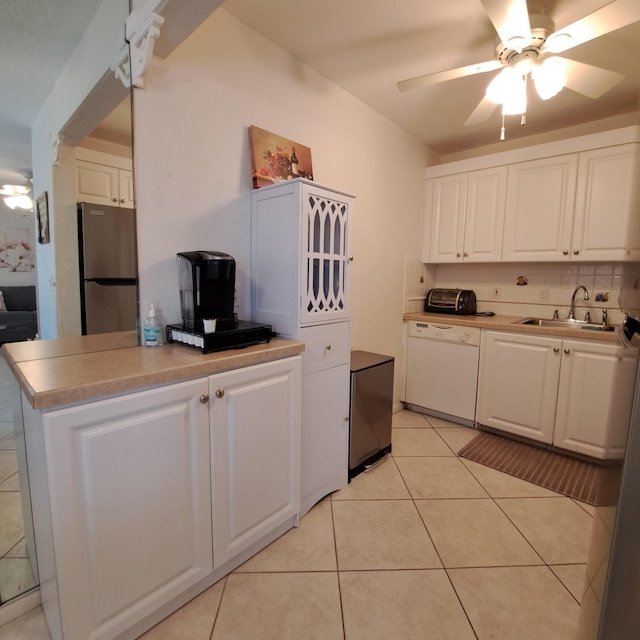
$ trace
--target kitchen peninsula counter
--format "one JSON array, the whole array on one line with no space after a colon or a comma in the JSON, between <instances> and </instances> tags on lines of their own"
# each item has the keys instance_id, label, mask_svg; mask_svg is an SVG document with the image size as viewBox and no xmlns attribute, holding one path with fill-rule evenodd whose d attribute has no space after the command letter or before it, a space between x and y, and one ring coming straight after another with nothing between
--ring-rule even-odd
<instances>
[{"instance_id":1,"label":"kitchen peninsula counter","mask_svg":"<svg viewBox=\"0 0 640 640\"><path fill-rule=\"evenodd\" d=\"M619 342L617 329L610 331L592 330L568 327L544 327L532 325L516 324L528 316L508 316L504 315L486 316L479 316L412 312L403 314L403 321L410 321L440 323L466 327L474 327L497 331L506 331L534 335L540 335L609 342Z\"/></svg>"},{"instance_id":2,"label":"kitchen peninsula counter","mask_svg":"<svg viewBox=\"0 0 640 640\"><path fill-rule=\"evenodd\" d=\"M206 354L190 346L173 343L154 348L125 345L135 343L135 332L100 336L86 336L3 344L2 353L30 404L34 409L45 410L73 403L88 401L101 397L130 392L148 387L165 384L299 355L304 349L304 343L276 338L267 343Z\"/></svg>"}]
</instances>

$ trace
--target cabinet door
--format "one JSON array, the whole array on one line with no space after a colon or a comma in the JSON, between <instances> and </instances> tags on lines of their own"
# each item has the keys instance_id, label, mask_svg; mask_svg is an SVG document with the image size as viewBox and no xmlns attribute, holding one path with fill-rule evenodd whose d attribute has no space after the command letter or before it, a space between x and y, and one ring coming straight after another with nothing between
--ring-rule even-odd
<instances>
[{"instance_id":1,"label":"cabinet door","mask_svg":"<svg viewBox=\"0 0 640 640\"><path fill-rule=\"evenodd\" d=\"M638 144L628 144L580 153L576 199L576 211L573 235L572 260L604 260L609 261L634 260L640 256L640 242L638 237L637 206Z\"/></svg>"},{"instance_id":2,"label":"cabinet door","mask_svg":"<svg viewBox=\"0 0 640 640\"><path fill-rule=\"evenodd\" d=\"M298 514L300 502L300 399L301 359L300 356L210 376L209 381L211 403L213 526L214 567L219 567L281 525Z\"/></svg>"},{"instance_id":3,"label":"cabinet door","mask_svg":"<svg viewBox=\"0 0 640 640\"><path fill-rule=\"evenodd\" d=\"M117 168L80 160L76 160L76 178L77 198L79 202L86 202L113 206L118 204L119 177Z\"/></svg>"},{"instance_id":4,"label":"cabinet door","mask_svg":"<svg viewBox=\"0 0 640 640\"><path fill-rule=\"evenodd\" d=\"M302 495L301 516L305 513L319 500L331 492L346 486L348 479L349 413L349 364L339 366L315 372L304 376L303 381L302 480Z\"/></svg>"},{"instance_id":5,"label":"cabinet door","mask_svg":"<svg viewBox=\"0 0 640 640\"><path fill-rule=\"evenodd\" d=\"M552 443L554 426L562 341L555 338L524 335L504 332L487 332L482 335L480 362L480 370L476 419L481 424L546 443Z\"/></svg>"},{"instance_id":6,"label":"cabinet door","mask_svg":"<svg viewBox=\"0 0 640 640\"><path fill-rule=\"evenodd\" d=\"M514 164L508 168L503 247L502 257L503 261L528 261L569 260L570 256L577 167L577 155L573 154L542 159Z\"/></svg>"},{"instance_id":7,"label":"cabinet door","mask_svg":"<svg viewBox=\"0 0 640 640\"><path fill-rule=\"evenodd\" d=\"M348 222L350 203L324 190L305 185L302 200L302 214L303 218L301 244L303 253L301 263L300 324L305 325L339 321L348 319L349 315L347 292L347 283Z\"/></svg>"},{"instance_id":8,"label":"cabinet door","mask_svg":"<svg viewBox=\"0 0 640 640\"><path fill-rule=\"evenodd\" d=\"M133 171L123 169L119 169L118 174L118 200L119 206L127 208L134 208L134 186Z\"/></svg>"},{"instance_id":9,"label":"cabinet door","mask_svg":"<svg viewBox=\"0 0 640 640\"><path fill-rule=\"evenodd\" d=\"M432 179L430 187L431 192L430 209L430 236L429 243L430 249L429 262L439 263L462 262L464 241L464 225L467 191L467 174L457 174L450 176Z\"/></svg>"},{"instance_id":10,"label":"cabinet door","mask_svg":"<svg viewBox=\"0 0 640 640\"><path fill-rule=\"evenodd\" d=\"M497 262L501 260L506 188L507 167L497 167L485 170L470 172L468 176L468 189L466 201L466 211L464 227L464 242L463 261L468 262Z\"/></svg>"},{"instance_id":11,"label":"cabinet door","mask_svg":"<svg viewBox=\"0 0 640 640\"><path fill-rule=\"evenodd\" d=\"M55 559L64 640L108 639L116 637L212 573L212 554L208 406L200 401L208 389L206 378L47 413L43 417Z\"/></svg>"},{"instance_id":12,"label":"cabinet door","mask_svg":"<svg viewBox=\"0 0 640 640\"><path fill-rule=\"evenodd\" d=\"M564 340L554 439L553 445L598 458L622 457L626 438L626 428L629 423L636 357L634 350L626 351L623 347L610 344Z\"/></svg>"}]
</instances>

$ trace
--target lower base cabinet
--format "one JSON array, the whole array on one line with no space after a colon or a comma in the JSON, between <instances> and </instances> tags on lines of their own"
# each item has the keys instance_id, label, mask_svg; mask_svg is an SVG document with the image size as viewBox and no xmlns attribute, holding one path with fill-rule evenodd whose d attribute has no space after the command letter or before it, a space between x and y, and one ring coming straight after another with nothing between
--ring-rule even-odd
<instances>
[{"instance_id":1,"label":"lower base cabinet","mask_svg":"<svg viewBox=\"0 0 640 640\"><path fill-rule=\"evenodd\" d=\"M134 638L230 570L257 550L296 522L300 499L300 398L301 360L299 356L48 412L37 412L24 402L29 462L41 470L34 474L34 514L43 606L53 640L106 640Z\"/></svg>"},{"instance_id":2,"label":"lower base cabinet","mask_svg":"<svg viewBox=\"0 0 640 640\"><path fill-rule=\"evenodd\" d=\"M636 349L627 349L615 343L573 340L551 337L487 331L483 336L481 347L479 385L476 421L483 425L599 459L619 458L623 456L632 403L638 354Z\"/></svg>"},{"instance_id":3,"label":"lower base cabinet","mask_svg":"<svg viewBox=\"0 0 640 640\"><path fill-rule=\"evenodd\" d=\"M296 517L300 508L300 478L301 416L300 359L296 368L290 361L284 360L212 376L209 379L211 407L213 530L214 567L218 568L228 562L286 521Z\"/></svg>"}]
</instances>

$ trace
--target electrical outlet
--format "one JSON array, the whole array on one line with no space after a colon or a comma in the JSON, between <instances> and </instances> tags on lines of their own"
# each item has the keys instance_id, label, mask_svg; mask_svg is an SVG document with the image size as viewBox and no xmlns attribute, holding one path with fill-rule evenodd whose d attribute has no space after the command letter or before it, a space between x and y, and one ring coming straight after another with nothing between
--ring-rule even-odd
<instances>
[{"instance_id":1,"label":"electrical outlet","mask_svg":"<svg viewBox=\"0 0 640 640\"><path fill-rule=\"evenodd\" d=\"M550 292L549 288L540 288L540 301L549 301Z\"/></svg>"},{"instance_id":2,"label":"electrical outlet","mask_svg":"<svg viewBox=\"0 0 640 640\"><path fill-rule=\"evenodd\" d=\"M492 298L495 299L500 299L501 297L501 291L500 287L493 287L492 292Z\"/></svg>"}]
</instances>

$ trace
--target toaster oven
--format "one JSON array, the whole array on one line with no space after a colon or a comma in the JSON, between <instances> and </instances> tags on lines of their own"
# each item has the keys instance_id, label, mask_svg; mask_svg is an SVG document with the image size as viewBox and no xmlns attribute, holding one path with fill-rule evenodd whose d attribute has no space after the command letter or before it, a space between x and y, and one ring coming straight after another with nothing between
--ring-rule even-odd
<instances>
[{"instance_id":1,"label":"toaster oven","mask_svg":"<svg viewBox=\"0 0 640 640\"><path fill-rule=\"evenodd\" d=\"M446 313L460 315L472 315L476 313L476 296L473 290L435 288L428 291L425 299L424 312Z\"/></svg>"}]
</instances>

